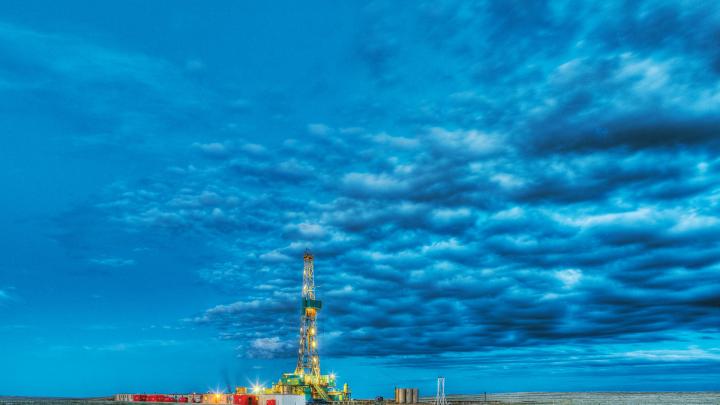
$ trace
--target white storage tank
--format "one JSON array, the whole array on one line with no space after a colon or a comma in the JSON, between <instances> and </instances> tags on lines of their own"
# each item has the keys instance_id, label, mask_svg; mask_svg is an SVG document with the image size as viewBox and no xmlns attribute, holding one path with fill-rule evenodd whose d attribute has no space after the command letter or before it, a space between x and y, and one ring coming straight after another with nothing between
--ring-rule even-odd
<instances>
[{"instance_id":1,"label":"white storage tank","mask_svg":"<svg viewBox=\"0 0 720 405\"><path fill-rule=\"evenodd\" d=\"M397 403L400 404L406 403L406 392L404 388L398 388L398 394Z\"/></svg>"}]
</instances>

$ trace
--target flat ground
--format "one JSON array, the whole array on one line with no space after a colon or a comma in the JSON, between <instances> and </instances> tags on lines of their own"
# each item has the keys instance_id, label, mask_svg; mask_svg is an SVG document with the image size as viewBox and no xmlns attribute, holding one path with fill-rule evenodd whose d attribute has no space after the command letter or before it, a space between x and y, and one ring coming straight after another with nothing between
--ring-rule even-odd
<instances>
[{"instance_id":1,"label":"flat ground","mask_svg":"<svg viewBox=\"0 0 720 405\"><path fill-rule=\"evenodd\" d=\"M688 405L704 405L709 404L720 405L720 392L656 392L652 393L624 392L522 392L520 393L512 393L469 395L454 395L448 396L448 405L513 404L536 405L547 405L551 404L564 405ZM40 398L18 397L0 397L0 405L120 405L121 403L109 401L105 398ZM434 398L423 397L420 405L434 405ZM384 405L393 405L390 401Z\"/></svg>"},{"instance_id":2,"label":"flat ground","mask_svg":"<svg viewBox=\"0 0 720 405\"><path fill-rule=\"evenodd\" d=\"M598 405L666 405L675 404L680 405L711 404L720 405L720 392L592 392L519 392L510 393L471 395L451 395L447 397L450 405L493 404L547 404ZM435 398L421 398L425 401L433 402Z\"/></svg>"}]
</instances>

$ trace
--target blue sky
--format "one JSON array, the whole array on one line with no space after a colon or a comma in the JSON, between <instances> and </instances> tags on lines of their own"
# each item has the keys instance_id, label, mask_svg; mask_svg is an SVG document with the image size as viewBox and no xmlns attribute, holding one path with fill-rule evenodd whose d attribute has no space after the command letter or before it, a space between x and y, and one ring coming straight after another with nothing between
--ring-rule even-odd
<instances>
[{"instance_id":1,"label":"blue sky","mask_svg":"<svg viewBox=\"0 0 720 405\"><path fill-rule=\"evenodd\" d=\"M350 383L357 396L391 395L393 386L418 386L431 395L436 376L445 374L449 393L543 390L720 390L720 266L720 119L720 8L713 2L339 2L252 4L248 2L130 1L11 1L0 4L0 120L0 226L0 395L96 395L140 391L203 391L256 380L269 383L294 366L303 249L315 251L318 293L325 303L319 321L322 367Z\"/></svg>"}]
</instances>

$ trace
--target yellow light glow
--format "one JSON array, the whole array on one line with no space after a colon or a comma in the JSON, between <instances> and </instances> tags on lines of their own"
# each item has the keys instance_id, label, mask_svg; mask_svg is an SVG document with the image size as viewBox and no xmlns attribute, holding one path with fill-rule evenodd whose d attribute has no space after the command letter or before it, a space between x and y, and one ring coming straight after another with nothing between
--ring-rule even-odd
<instances>
[{"instance_id":1,"label":"yellow light glow","mask_svg":"<svg viewBox=\"0 0 720 405\"><path fill-rule=\"evenodd\" d=\"M335 379L335 375L336 374L332 373L329 375L330 379Z\"/></svg>"},{"instance_id":2,"label":"yellow light glow","mask_svg":"<svg viewBox=\"0 0 720 405\"><path fill-rule=\"evenodd\" d=\"M318 347L317 346L317 342L316 341L312 341L314 342L312 343L314 348Z\"/></svg>"}]
</instances>

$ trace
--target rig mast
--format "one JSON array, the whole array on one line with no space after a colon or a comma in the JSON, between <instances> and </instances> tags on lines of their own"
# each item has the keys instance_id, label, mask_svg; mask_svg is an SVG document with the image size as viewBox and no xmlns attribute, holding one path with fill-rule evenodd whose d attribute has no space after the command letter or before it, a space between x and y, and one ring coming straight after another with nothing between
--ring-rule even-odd
<instances>
[{"instance_id":1,"label":"rig mast","mask_svg":"<svg viewBox=\"0 0 720 405\"><path fill-rule=\"evenodd\" d=\"M321 301L315 299L315 292L313 254L307 249L304 254L303 284L302 291L302 309L300 327L300 336L298 358L295 374L306 375L311 375L319 380L320 376L320 361L317 348L317 335L316 316L322 305Z\"/></svg>"},{"instance_id":2,"label":"rig mast","mask_svg":"<svg viewBox=\"0 0 720 405\"><path fill-rule=\"evenodd\" d=\"M283 373L281 379L270 389L264 391L267 393L304 395L308 402L326 403L350 400L351 392L347 383L343 385L343 390L336 389L336 374L320 375L320 361L318 353L318 333L316 321L317 314L322 306L321 301L316 299L314 277L314 255L307 249L303 256L304 260L301 302L300 333L297 365L293 373Z\"/></svg>"}]
</instances>

